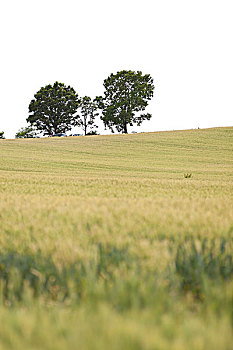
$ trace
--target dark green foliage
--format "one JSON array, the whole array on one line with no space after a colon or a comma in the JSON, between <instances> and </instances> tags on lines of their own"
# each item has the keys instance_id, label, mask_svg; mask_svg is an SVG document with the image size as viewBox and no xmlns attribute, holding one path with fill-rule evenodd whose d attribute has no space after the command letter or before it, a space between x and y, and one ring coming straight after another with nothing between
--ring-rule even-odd
<instances>
[{"instance_id":1,"label":"dark green foliage","mask_svg":"<svg viewBox=\"0 0 233 350\"><path fill-rule=\"evenodd\" d=\"M0 254L0 300L10 306L24 301L29 293L34 298L43 298L43 301L78 304L84 302L90 302L94 305L102 301L109 303L118 311L122 311L133 308L160 307L160 302L164 303L163 307L170 308L174 303L174 298L181 298L180 289L185 293L189 292L195 297L196 301L204 301L212 296L210 292L213 285L221 289L230 281L233 275L232 243L224 239L196 241L188 239L184 244L180 245L175 253L175 262L170 270L159 271L157 267L146 268L139 257L131 253L127 246L119 247L108 244L104 245L99 243L96 247L96 257L88 261L77 260L75 263L57 266L50 257L44 257L39 253L32 255L21 255L16 252L5 254ZM174 242L170 242L170 252L173 256ZM207 289L209 280L213 284ZM215 307L222 304L216 302ZM229 298L225 302L230 303Z\"/></svg>"},{"instance_id":2,"label":"dark green foliage","mask_svg":"<svg viewBox=\"0 0 233 350\"><path fill-rule=\"evenodd\" d=\"M184 176L184 178L191 178L192 177L192 173L185 173Z\"/></svg>"},{"instance_id":3,"label":"dark green foliage","mask_svg":"<svg viewBox=\"0 0 233 350\"><path fill-rule=\"evenodd\" d=\"M113 278L113 274L114 268L115 268L119 267L121 263L124 263L127 268L130 268L130 266L132 262L132 257L129 253L127 248L122 248L120 249L116 247L109 245L108 244L105 248L102 244L99 244L98 247L99 258L97 266L97 272L98 276L105 275L105 278Z\"/></svg>"},{"instance_id":4,"label":"dark green foliage","mask_svg":"<svg viewBox=\"0 0 233 350\"><path fill-rule=\"evenodd\" d=\"M77 125L81 127L84 132L85 135L93 135L93 133L89 132L87 132L88 129L92 130L94 128L98 128L98 126L94 124L95 122L95 118L100 114L97 111L98 107L96 102L91 100L91 98L87 96L86 96L82 98L81 98L80 102L81 116L78 116L77 121Z\"/></svg>"},{"instance_id":5,"label":"dark green foliage","mask_svg":"<svg viewBox=\"0 0 233 350\"><path fill-rule=\"evenodd\" d=\"M63 83L55 82L53 86L49 85L43 87L33 96L36 98L32 100L29 105L29 111L30 115L26 120L39 131L46 135L50 135L60 133L64 133L72 128L72 126L76 124L75 114L79 105L79 101L78 96L74 89L70 86L66 87Z\"/></svg>"},{"instance_id":6,"label":"dark green foliage","mask_svg":"<svg viewBox=\"0 0 233 350\"><path fill-rule=\"evenodd\" d=\"M29 127L23 127L16 133L15 138L34 138L36 135L36 131L32 128L34 127L27 126Z\"/></svg>"},{"instance_id":7,"label":"dark green foliage","mask_svg":"<svg viewBox=\"0 0 233 350\"><path fill-rule=\"evenodd\" d=\"M93 130L91 131L86 134L87 136L90 135L99 135L96 130Z\"/></svg>"},{"instance_id":8,"label":"dark green foliage","mask_svg":"<svg viewBox=\"0 0 233 350\"><path fill-rule=\"evenodd\" d=\"M185 292L190 291L199 299L203 298L204 279L208 278L216 281L229 280L233 277L233 273L232 244L224 239L218 241L213 239L211 240L203 239L205 240L195 242L192 238L185 243L179 246L177 251L175 263L177 273L181 278L181 287Z\"/></svg>"},{"instance_id":9,"label":"dark green foliage","mask_svg":"<svg viewBox=\"0 0 233 350\"><path fill-rule=\"evenodd\" d=\"M5 139L3 130L1 133L0 131L0 139Z\"/></svg>"},{"instance_id":10,"label":"dark green foliage","mask_svg":"<svg viewBox=\"0 0 233 350\"><path fill-rule=\"evenodd\" d=\"M0 298L13 304L22 300L29 287L35 299L36 298L42 296L47 300L51 300L63 302L67 299L72 298L72 302L80 302L89 292L91 297L98 282L114 280L114 269L119 267L122 263L127 262L127 268L130 268L130 262L133 258L129 255L127 247L121 249L111 246L103 247L100 243L98 246L98 258L96 262L92 261L85 265L82 261L78 261L74 264L58 269L51 258L47 258L43 257L38 253L34 255L20 255L16 252L9 253L4 255L0 253L0 285L3 286L2 291L3 295L0 295Z\"/></svg>"},{"instance_id":11,"label":"dark green foliage","mask_svg":"<svg viewBox=\"0 0 233 350\"><path fill-rule=\"evenodd\" d=\"M78 282L79 278L77 278L76 273L80 277L80 263L69 267L69 269L63 268L62 270L58 270L51 258L45 258L38 254L34 256L30 255L20 255L15 252L4 256L0 255L0 280L4 281L3 288L3 298L13 303L19 301L24 297L25 290L28 286L32 291L34 297L39 297L43 295L46 299L48 299L64 301L68 295L69 287L69 279L72 275L72 279Z\"/></svg>"},{"instance_id":12,"label":"dark green foliage","mask_svg":"<svg viewBox=\"0 0 233 350\"><path fill-rule=\"evenodd\" d=\"M101 118L106 126L109 127L112 132L114 132L114 127L119 132L127 133L127 126L135 123L139 126L144 120L148 120L151 118L151 114L147 114L135 115L135 112L144 111L148 104L148 102L153 96L154 86L152 77L148 74L144 75L139 71L136 72L123 70L114 75L112 73L104 82L104 89L105 87L104 97L97 97L96 100L99 106L102 110L102 114Z\"/></svg>"}]
</instances>

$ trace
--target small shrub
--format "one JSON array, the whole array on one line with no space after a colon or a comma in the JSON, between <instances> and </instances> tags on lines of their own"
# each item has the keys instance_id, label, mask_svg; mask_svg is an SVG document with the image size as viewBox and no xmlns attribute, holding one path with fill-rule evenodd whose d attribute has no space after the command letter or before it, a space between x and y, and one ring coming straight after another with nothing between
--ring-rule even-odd
<instances>
[{"instance_id":1,"label":"small shrub","mask_svg":"<svg viewBox=\"0 0 233 350\"><path fill-rule=\"evenodd\" d=\"M185 173L184 176L184 178L191 178L192 177L192 173Z\"/></svg>"}]
</instances>

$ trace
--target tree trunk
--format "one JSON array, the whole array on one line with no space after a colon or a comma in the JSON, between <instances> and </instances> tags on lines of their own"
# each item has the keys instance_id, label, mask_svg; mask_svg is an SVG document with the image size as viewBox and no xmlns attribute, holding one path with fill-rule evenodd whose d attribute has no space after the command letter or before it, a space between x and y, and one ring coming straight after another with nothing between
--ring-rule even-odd
<instances>
[{"instance_id":1,"label":"tree trunk","mask_svg":"<svg viewBox=\"0 0 233 350\"><path fill-rule=\"evenodd\" d=\"M87 129L87 117L84 117L84 134L86 137Z\"/></svg>"},{"instance_id":2,"label":"tree trunk","mask_svg":"<svg viewBox=\"0 0 233 350\"><path fill-rule=\"evenodd\" d=\"M125 120L123 123L123 133L127 134L128 133L127 130L127 123Z\"/></svg>"}]
</instances>

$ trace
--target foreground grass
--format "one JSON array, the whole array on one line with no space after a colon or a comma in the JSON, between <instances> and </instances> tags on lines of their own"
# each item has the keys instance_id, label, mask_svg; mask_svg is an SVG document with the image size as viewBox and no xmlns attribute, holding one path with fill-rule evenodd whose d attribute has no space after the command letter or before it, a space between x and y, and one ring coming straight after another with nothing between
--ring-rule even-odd
<instances>
[{"instance_id":1,"label":"foreground grass","mask_svg":"<svg viewBox=\"0 0 233 350\"><path fill-rule=\"evenodd\" d=\"M232 169L232 150L233 128L123 135L82 137L61 139L5 140L0 142L0 322L0 348L5 349L175 349L230 349L233 340L231 331L232 317L233 268L232 255L233 212ZM191 178L184 178L184 173L193 173Z\"/></svg>"}]
</instances>

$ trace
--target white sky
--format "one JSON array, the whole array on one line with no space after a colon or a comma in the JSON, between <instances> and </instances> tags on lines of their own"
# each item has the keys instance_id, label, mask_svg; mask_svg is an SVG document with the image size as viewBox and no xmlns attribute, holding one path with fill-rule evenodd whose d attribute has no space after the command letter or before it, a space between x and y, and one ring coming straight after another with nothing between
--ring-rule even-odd
<instances>
[{"instance_id":1,"label":"white sky","mask_svg":"<svg viewBox=\"0 0 233 350\"><path fill-rule=\"evenodd\" d=\"M153 116L150 122L144 122L140 128L134 127L129 130L153 131L218 126L232 126L233 116L233 0L227 0L94 0L6 0L0 2L0 31L1 35L0 76L1 80L0 89L0 130L5 131L5 137L13 138L19 128L26 125L28 114L28 106L35 93L43 86L58 81L73 86L80 96L88 95L94 97L103 93L103 81L110 74L124 69L141 70L144 74L149 73L154 78L155 94L147 109Z\"/></svg>"}]
</instances>

